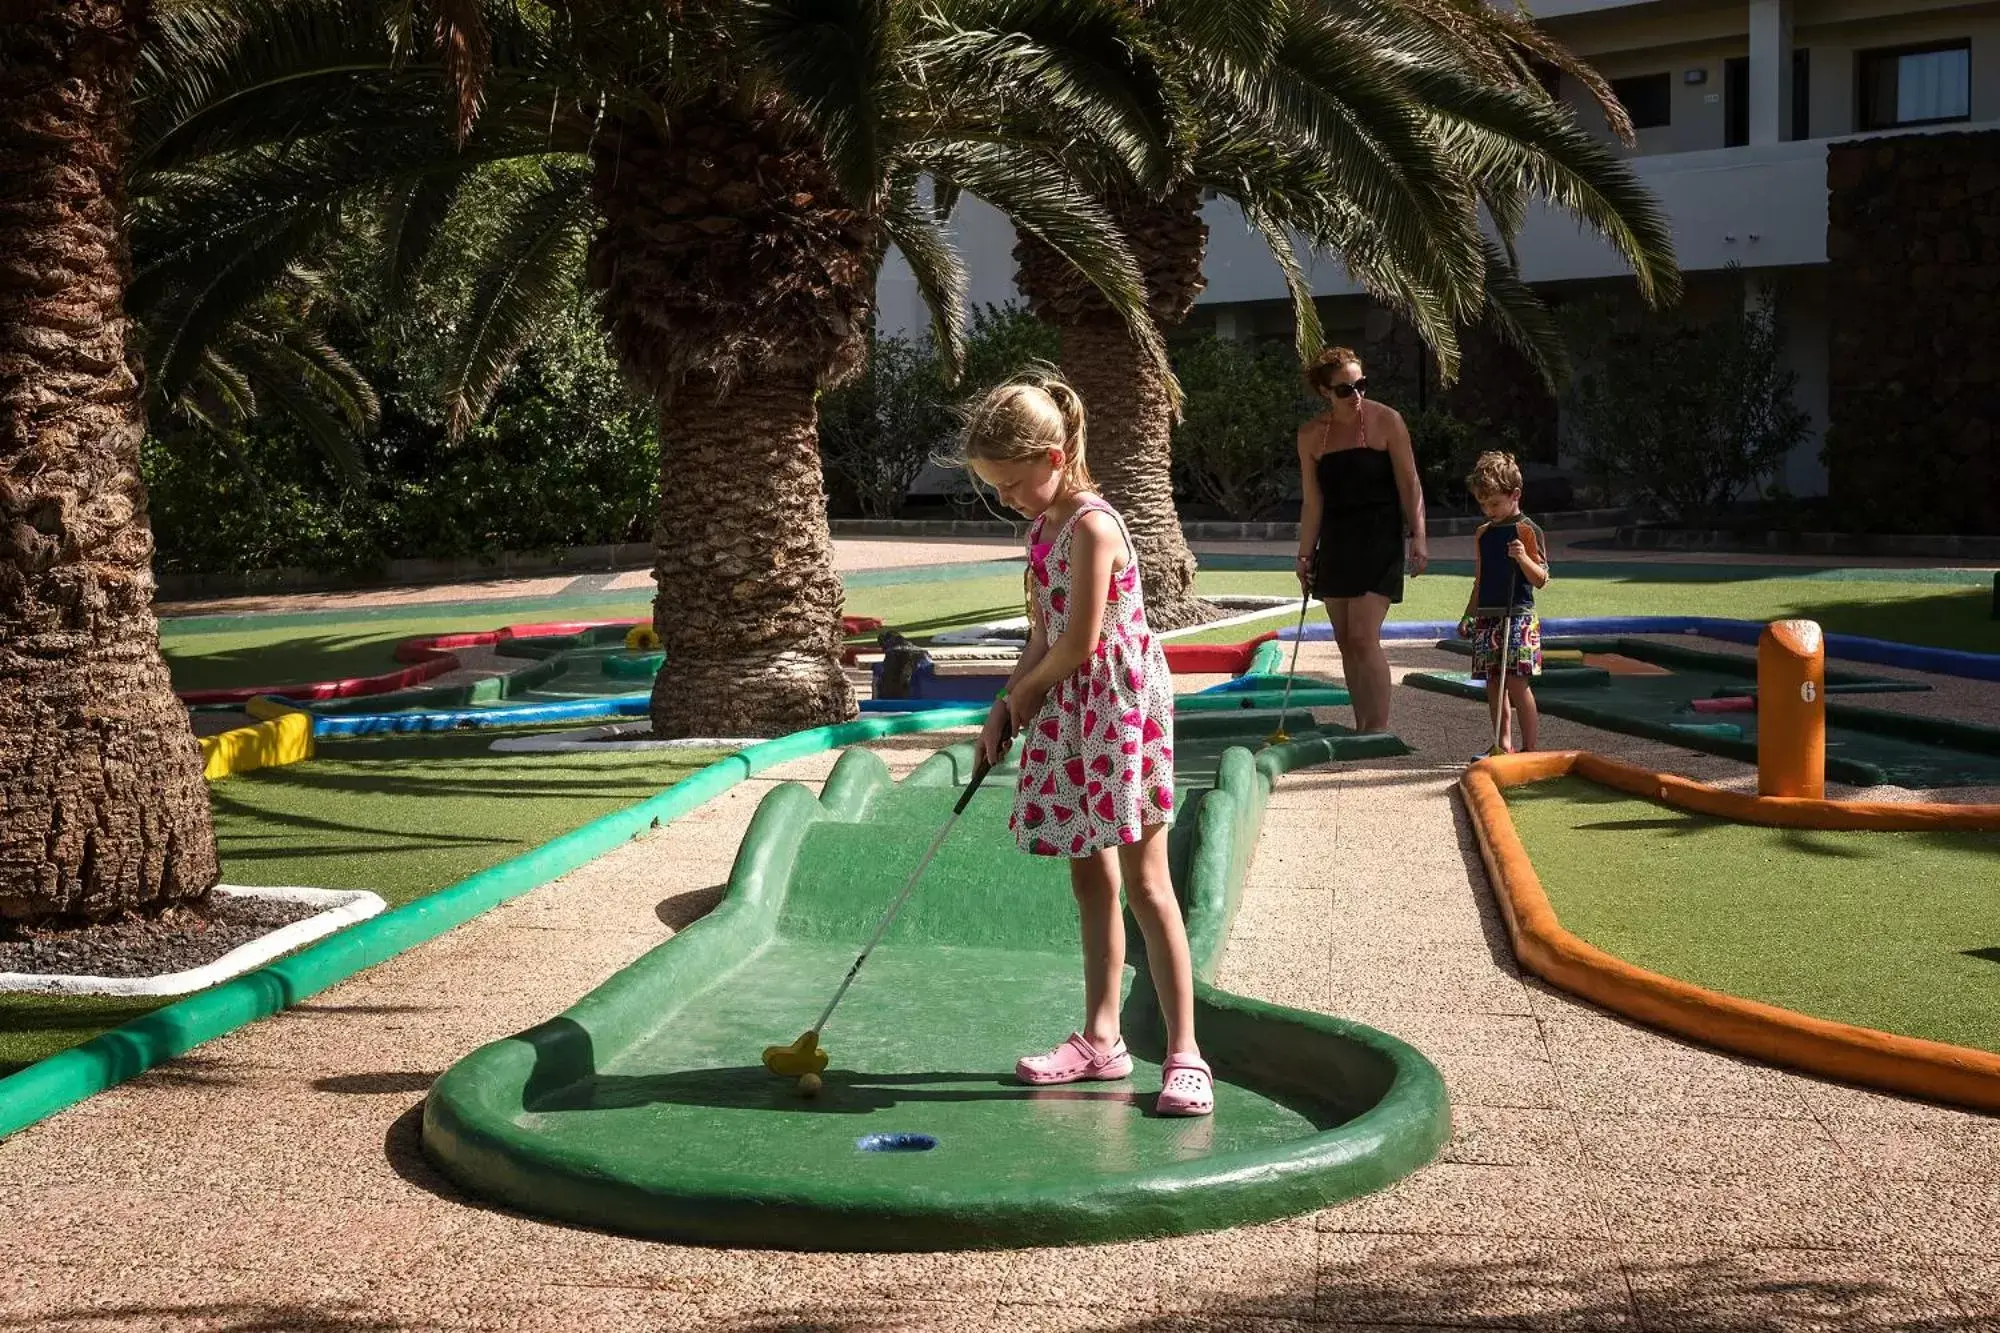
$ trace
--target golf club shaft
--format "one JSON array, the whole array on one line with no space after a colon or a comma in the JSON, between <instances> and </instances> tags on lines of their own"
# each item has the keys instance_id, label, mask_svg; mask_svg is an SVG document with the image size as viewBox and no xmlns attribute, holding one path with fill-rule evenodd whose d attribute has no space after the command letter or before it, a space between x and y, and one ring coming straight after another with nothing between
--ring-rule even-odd
<instances>
[{"instance_id":1,"label":"golf club shaft","mask_svg":"<svg viewBox=\"0 0 2000 1333\"><path fill-rule=\"evenodd\" d=\"M1510 577L1508 598L1503 620L1503 648L1498 669L1499 687L1494 708L1494 738L1491 753L1497 754L1502 752L1506 719L1508 672L1512 650L1512 600L1518 588L1519 569L1515 567Z\"/></svg>"},{"instance_id":2,"label":"golf club shaft","mask_svg":"<svg viewBox=\"0 0 2000 1333\"><path fill-rule=\"evenodd\" d=\"M881 919L873 935L855 961L813 1026L812 1032L820 1032L849 988L865 961L879 943L918 883L924 870L956 823L960 811L954 809L919 860L902 890Z\"/></svg>"},{"instance_id":3,"label":"golf club shaft","mask_svg":"<svg viewBox=\"0 0 2000 1333\"><path fill-rule=\"evenodd\" d=\"M901 891L880 920L873 935L855 961L811 1029L814 1034L821 1032L872 951L880 942L918 883L922 875L991 769L991 765L982 754L965 789L948 817L916 864ZM1011 742L1011 727L1003 736L1001 744L1002 753Z\"/></svg>"},{"instance_id":4,"label":"golf club shaft","mask_svg":"<svg viewBox=\"0 0 2000 1333\"><path fill-rule=\"evenodd\" d=\"M1310 604L1310 589L1302 592L1301 607L1282 699L1278 727L1279 731L1283 730L1286 716L1289 706L1289 698L1296 674L1297 658L1303 638L1303 628Z\"/></svg>"}]
</instances>

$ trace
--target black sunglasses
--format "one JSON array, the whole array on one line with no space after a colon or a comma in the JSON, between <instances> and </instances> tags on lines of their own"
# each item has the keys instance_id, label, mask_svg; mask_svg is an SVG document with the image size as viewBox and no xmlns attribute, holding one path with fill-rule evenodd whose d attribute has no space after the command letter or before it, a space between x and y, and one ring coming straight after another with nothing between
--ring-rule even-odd
<instances>
[{"instance_id":1,"label":"black sunglasses","mask_svg":"<svg viewBox=\"0 0 2000 1333\"><path fill-rule=\"evenodd\" d=\"M1359 394L1365 394L1368 382L1365 377L1351 382L1337 383L1331 386L1331 390L1335 397L1344 399Z\"/></svg>"}]
</instances>

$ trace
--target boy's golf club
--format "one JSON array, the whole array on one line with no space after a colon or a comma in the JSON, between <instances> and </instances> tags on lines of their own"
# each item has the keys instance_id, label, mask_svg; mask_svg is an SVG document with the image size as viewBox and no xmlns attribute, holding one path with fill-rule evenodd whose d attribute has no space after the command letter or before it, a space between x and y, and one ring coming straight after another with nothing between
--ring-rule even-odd
<instances>
[{"instance_id":1,"label":"boy's golf club","mask_svg":"<svg viewBox=\"0 0 2000 1333\"><path fill-rule=\"evenodd\" d=\"M1499 689L1494 708L1494 738L1486 757L1493 757L1504 753L1504 735L1506 724L1508 673L1512 651L1512 601L1517 589L1519 569L1510 562L1511 569L1506 609L1503 620L1503 648L1498 668Z\"/></svg>"},{"instance_id":2,"label":"boy's golf club","mask_svg":"<svg viewBox=\"0 0 2000 1333\"><path fill-rule=\"evenodd\" d=\"M770 1046L763 1051L763 1065L775 1075L799 1079L799 1090L808 1095L818 1092L828 1056L818 1037L862 967L918 884L920 878L993 766L982 752L967 785L950 814L916 864L898 896L892 901L877 927L812 1027L790 1045ZM1010 723L1002 732L1001 751L1003 756L1012 739Z\"/></svg>"}]
</instances>

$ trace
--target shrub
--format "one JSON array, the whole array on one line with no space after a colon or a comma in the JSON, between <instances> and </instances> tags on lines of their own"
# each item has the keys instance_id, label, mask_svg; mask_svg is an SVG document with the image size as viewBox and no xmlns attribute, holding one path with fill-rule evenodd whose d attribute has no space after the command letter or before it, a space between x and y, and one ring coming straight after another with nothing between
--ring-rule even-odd
<instances>
[{"instance_id":1,"label":"shrub","mask_svg":"<svg viewBox=\"0 0 2000 1333\"><path fill-rule=\"evenodd\" d=\"M868 517L892 517L901 510L907 493L951 429L953 417L938 357L928 337L914 342L899 335L871 335L865 369L854 381L820 397L819 440L824 468L845 482Z\"/></svg>"},{"instance_id":2,"label":"shrub","mask_svg":"<svg viewBox=\"0 0 2000 1333\"><path fill-rule=\"evenodd\" d=\"M451 558L649 539L657 496L658 466L652 412L628 399L594 331L580 319L567 328L550 330L512 372L487 417L460 441L448 440L435 404L382 360L368 367L383 399L382 428L364 444L370 471L365 483L352 484L295 428L277 419L223 434L186 431L148 440L142 455L161 571L216 573L291 566L351 575L370 573L392 558Z\"/></svg>"},{"instance_id":3,"label":"shrub","mask_svg":"<svg viewBox=\"0 0 2000 1333\"><path fill-rule=\"evenodd\" d=\"M1769 294L1756 301L1740 301L1723 317L1699 324L1679 314L1632 314L1601 300L1572 307L1568 319L1571 346L1589 350L1567 393L1562 428L1586 476L1609 492L1655 513L1683 522L1711 515L1766 480L1806 435L1810 420L1793 399L1796 375L1781 364L1782 324Z\"/></svg>"},{"instance_id":4,"label":"shrub","mask_svg":"<svg viewBox=\"0 0 2000 1333\"><path fill-rule=\"evenodd\" d=\"M1185 392L1184 416L1173 437L1174 466L1183 490L1219 507L1231 520L1253 520L1293 493L1297 473L1296 432L1311 411L1292 349L1280 344L1258 345L1205 335L1175 348L1172 362Z\"/></svg>"}]
</instances>

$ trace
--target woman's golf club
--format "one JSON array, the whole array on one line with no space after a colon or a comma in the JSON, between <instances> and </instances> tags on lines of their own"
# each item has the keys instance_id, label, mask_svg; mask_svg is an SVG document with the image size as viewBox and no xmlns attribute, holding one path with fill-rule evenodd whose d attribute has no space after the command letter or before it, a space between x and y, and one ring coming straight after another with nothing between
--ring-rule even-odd
<instances>
[{"instance_id":1,"label":"woman's golf club","mask_svg":"<svg viewBox=\"0 0 2000 1333\"><path fill-rule=\"evenodd\" d=\"M809 1095L818 1092L828 1056L818 1037L869 956L881 941L924 872L993 766L982 752L967 785L950 814L916 864L903 887L880 920L877 927L812 1027L789 1045L767 1047L763 1053L763 1065L775 1075L799 1079L799 1090ZM1002 732L1001 751L1003 756L1012 739L1011 724Z\"/></svg>"},{"instance_id":2,"label":"woman's golf club","mask_svg":"<svg viewBox=\"0 0 2000 1333\"><path fill-rule=\"evenodd\" d=\"M1295 677L1299 650L1303 639L1303 628L1310 607L1311 593L1309 587L1302 590L1301 604L1287 676L1281 702L1279 725L1267 738L1267 745L1286 744L1292 738L1284 728L1284 722Z\"/></svg>"}]
</instances>

